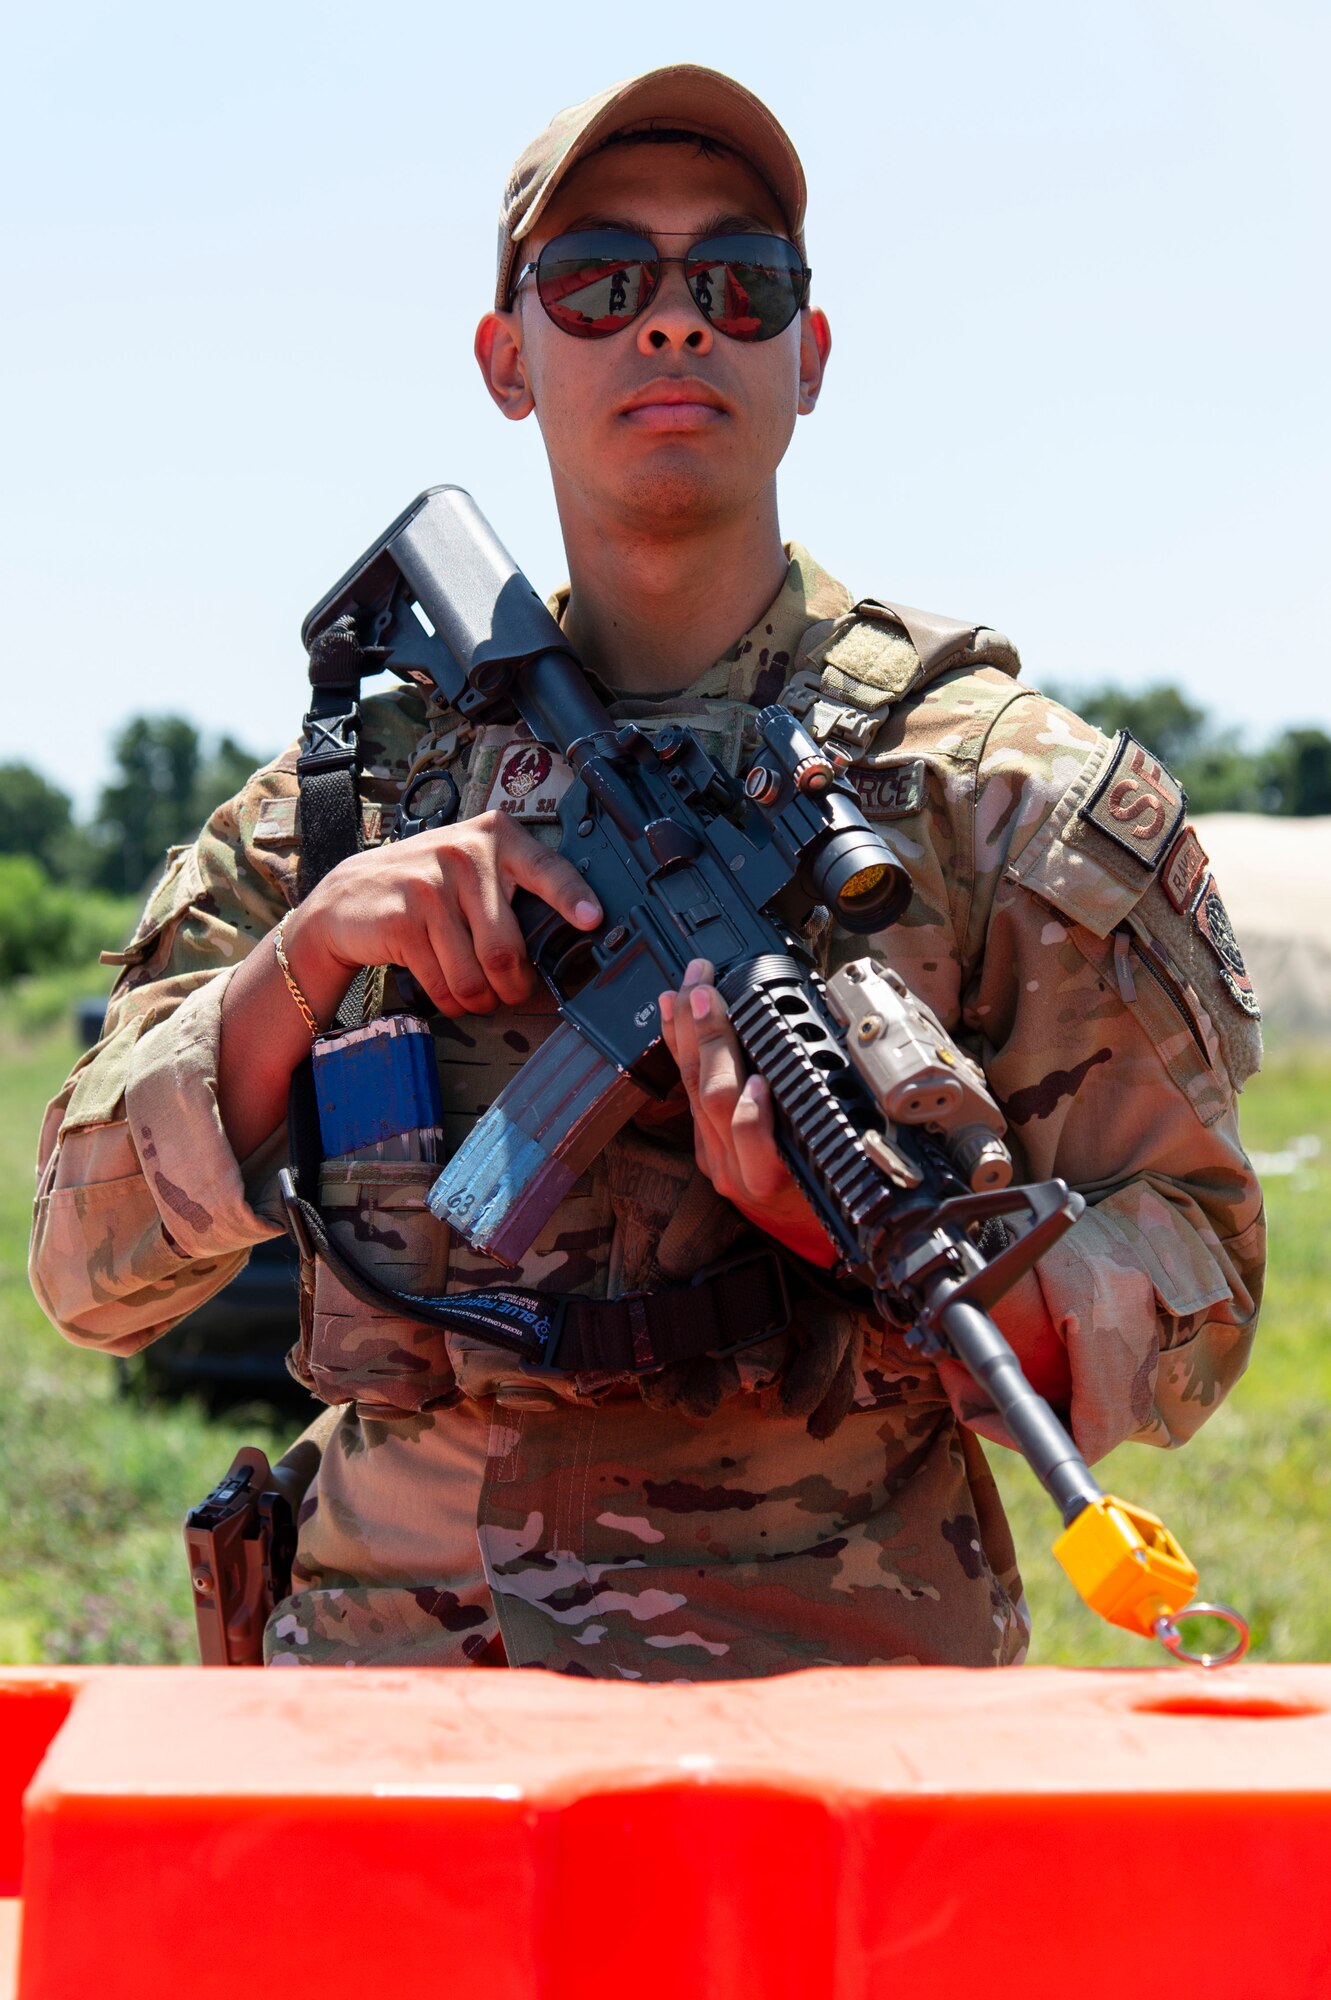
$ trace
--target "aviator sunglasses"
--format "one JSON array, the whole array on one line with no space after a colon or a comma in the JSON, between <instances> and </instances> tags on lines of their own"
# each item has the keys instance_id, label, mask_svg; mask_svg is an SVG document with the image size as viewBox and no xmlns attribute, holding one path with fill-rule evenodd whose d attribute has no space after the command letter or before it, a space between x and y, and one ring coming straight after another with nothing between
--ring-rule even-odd
<instances>
[{"instance_id":1,"label":"aviator sunglasses","mask_svg":"<svg viewBox=\"0 0 1331 2000\"><path fill-rule=\"evenodd\" d=\"M811 274L795 244L784 237L760 233L726 233L695 241L682 257L664 258L651 240L626 229L603 227L572 232L552 239L517 275L514 292L533 275L541 305L552 322L567 334L586 339L609 337L631 324L653 301L665 264L682 264L690 294L702 315L720 332L736 340L754 342L775 338L789 326L805 301Z\"/></svg>"}]
</instances>

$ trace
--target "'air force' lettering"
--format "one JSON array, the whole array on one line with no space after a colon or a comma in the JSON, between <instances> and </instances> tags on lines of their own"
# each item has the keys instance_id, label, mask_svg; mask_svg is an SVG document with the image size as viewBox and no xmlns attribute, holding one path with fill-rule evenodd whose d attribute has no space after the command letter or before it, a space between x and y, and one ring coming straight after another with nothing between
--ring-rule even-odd
<instances>
[{"instance_id":1,"label":"'air force' lettering","mask_svg":"<svg viewBox=\"0 0 1331 2000\"><path fill-rule=\"evenodd\" d=\"M903 819L921 810L927 796L925 761L921 758L913 758L884 766L852 769L850 775L855 786L862 812L869 821Z\"/></svg>"}]
</instances>

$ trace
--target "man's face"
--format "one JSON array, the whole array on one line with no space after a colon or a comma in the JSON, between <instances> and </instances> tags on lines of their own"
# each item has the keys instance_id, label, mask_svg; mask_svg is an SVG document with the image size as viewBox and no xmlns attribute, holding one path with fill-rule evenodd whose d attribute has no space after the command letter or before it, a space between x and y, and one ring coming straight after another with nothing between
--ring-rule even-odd
<instances>
[{"instance_id":1,"label":"man's face","mask_svg":"<svg viewBox=\"0 0 1331 2000\"><path fill-rule=\"evenodd\" d=\"M529 278L510 314L487 316L478 334L478 354L492 393L509 416L537 413L562 508L569 500L595 516L606 510L653 533L733 513L756 499L772 479L788 444L797 414L814 406L829 338L822 315L803 310L781 336L750 344L720 334L697 309L679 264L666 264L654 300L629 327L602 339L578 339L548 320ZM615 224L651 238L666 257L677 257L702 237L736 229L786 234L780 211L758 174L729 153L710 158L685 143L612 147L579 165L557 191L534 236L521 246L522 262L533 261L546 241L573 229Z\"/></svg>"}]
</instances>

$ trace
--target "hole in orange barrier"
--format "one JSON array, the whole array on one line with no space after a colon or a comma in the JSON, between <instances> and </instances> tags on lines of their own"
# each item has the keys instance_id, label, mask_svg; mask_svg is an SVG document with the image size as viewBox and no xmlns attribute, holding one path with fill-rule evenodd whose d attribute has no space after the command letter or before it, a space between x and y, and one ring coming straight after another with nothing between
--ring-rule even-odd
<instances>
[{"instance_id":1,"label":"hole in orange barrier","mask_svg":"<svg viewBox=\"0 0 1331 2000\"><path fill-rule=\"evenodd\" d=\"M1134 1702L1132 1706L1137 1713L1214 1718L1257 1719L1297 1718L1327 1713L1323 1705L1306 1698L1255 1695L1227 1696L1219 1689L1212 1693L1182 1693Z\"/></svg>"}]
</instances>

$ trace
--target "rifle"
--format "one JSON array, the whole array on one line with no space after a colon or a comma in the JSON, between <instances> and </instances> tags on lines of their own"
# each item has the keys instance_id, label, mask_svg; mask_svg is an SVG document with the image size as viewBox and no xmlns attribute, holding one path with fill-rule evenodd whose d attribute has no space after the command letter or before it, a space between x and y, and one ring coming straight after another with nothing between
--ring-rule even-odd
<instances>
[{"instance_id":1,"label":"rifle","mask_svg":"<svg viewBox=\"0 0 1331 2000\"><path fill-rule=\"evenodd\" d=\"M1179 1658L1226 1665L1247 1649L1247 1627L1232 1609L1192 1602L1199 1575L1162 1521L1101 1489L1056 1413L1031 1387L989 1310L1079 1217L1085 1202L1060 1179L1014 1188L1002 1116L976 1066L890 968L867 956L822 982L805 933L819 904L856 935L883 933L909 901L910 880L887 840L866 823L840 760L778 705L757 712L758 751L742 782L713 760L693 731L616 723L589 683L565 635L467 494L447 485L422 493L308 615L301 632L307 649L340 622L374 665L438 692L459 714L478 723L520 716L536 741L567 761L574 776L559 806L560 850L584 876L605 914L595 933L577 932L538 898L519 890L513 905L532 960L556 999L562 1023L475 1125L429 1194L431 1211L502 1262L517 1262L577 1178L627 1119L675 1081L656 1004L695 957L710 960L742 1048L771 1087L779 1149L837 1250L836 1272L914 1349L953 1354L983 1387L1063 1519L1054 1553L1087 1604L1111 1622L1158 1639ZM1226 1653L1188 1652L1178 1625L1185 1614L1217 1616L1237 1635Z\"/></svg>"}]
</instances>

